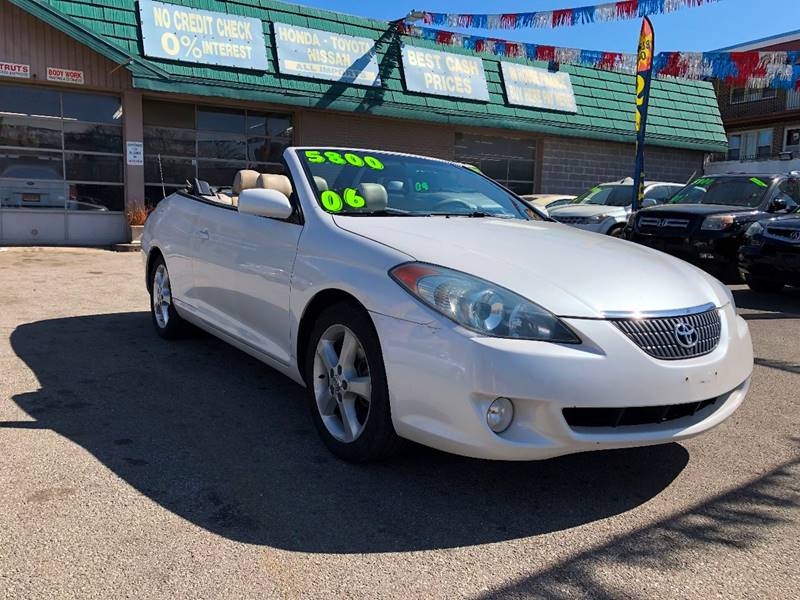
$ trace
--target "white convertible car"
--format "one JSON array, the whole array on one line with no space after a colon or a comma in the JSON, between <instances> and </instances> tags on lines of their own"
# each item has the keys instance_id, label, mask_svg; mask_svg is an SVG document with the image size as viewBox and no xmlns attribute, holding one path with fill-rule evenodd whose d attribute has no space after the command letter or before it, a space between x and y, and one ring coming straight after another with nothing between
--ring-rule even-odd
<instances>
[{"instance_id":1,"label":"white convertible car","mask_svg":"<svg viewBox=\"0 0 800 600\"><path fill-rule=\"evenodd\" d=\"M147 221L143 241L154 328L165 339L179 334L188 321L251 354L307 388L311 415L325 444L337 456L356 462L390 455L405 438L457 454L493 459L540 459L581 451L664 443L689 438L720 424L740 406L747 392L754 360L747 324L737 316L731 292L713 278L685 262L641 246L546 221L507 190L466 166L430 158L369 150L334 148L290 148L284 153L285 175L239 171L229 195L212 192L202 181L163 200Z\"/></svg>"}]
</instances>

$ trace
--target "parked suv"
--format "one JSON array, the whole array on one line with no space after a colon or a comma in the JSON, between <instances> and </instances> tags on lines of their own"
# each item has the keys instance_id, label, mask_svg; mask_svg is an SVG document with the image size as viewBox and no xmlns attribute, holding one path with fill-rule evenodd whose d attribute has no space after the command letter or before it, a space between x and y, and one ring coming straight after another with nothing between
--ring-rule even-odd
<instances>
[{"instance_id":1,"label":"parked suv","mask_svg":"<svg viewBox=\"0 0 800 600\"><path fill-rule=\"evenodd\" d=\"M779 292L785 285L800 286L800 214L792 214L761 220L750 225L744 236L744 241L739 252L739 269L748 286L755 292Z\"/></svg>"},{"instance_id":2,"label":"parked suv","mask_svg":"<svg viewBox=\"0 0 800 600\"><path fill-rule=\"evenodd\" d=\"M631 217L627 237L631 240L682 258L728 281L740 281L737 260L744 233L752 223L767 217L794 212L800 205L800 172L786 175L772 174L765 175L733 174L706 176L692 182L673 197L667 205L644 208Z\"/></svg>"},{"instance_id":3,"label":"parked suv","mask_svg":"<svg viewBox=\"0 0 800 600\"><path fill-rule=\"evenodd\" d=\"M618 181L601 184L580 195L572 204L548 210L550 217L559 222L583 229L616 237L621 237L631 211L633 195L633 181L631 177ZM644 206L652 206L666 202L685 185L681 183L646 182L644 192Z\"/></svg>"}]
</instances>

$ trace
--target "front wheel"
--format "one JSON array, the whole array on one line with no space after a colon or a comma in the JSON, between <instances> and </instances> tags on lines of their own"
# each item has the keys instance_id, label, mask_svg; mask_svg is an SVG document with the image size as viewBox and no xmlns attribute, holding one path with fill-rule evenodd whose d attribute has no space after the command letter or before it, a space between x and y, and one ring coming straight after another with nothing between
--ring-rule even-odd
<instances>
[{"instance_id":1,"label":"front wheel","mask_svg":"<svg viewBox=\"0 0 800 600\"><path fill-rule=\"evenodd\" d=\"M176 310L173 303L172 288L168 270L163 257L159 257L154 264L151 274L150 296L152 321L158 335L166 339L173 339L180 336L185 330L185 323Z\"/></svg>"},{"instance_id":2,"label":"front wheel","mask_svg":"<svg viewBox=\"0 0 800 600\"><path fill-rule=\"evenodd\" d=\"M621 225L617 225L612 227L608 232L609 236L621 239L625 239L624 231L626 226L623 224Z\"/></svg>"},{"instance_id":3,"label":"front wheel","mask_svg":"<svg viewBox=\"0 0 800 600\"><path fill-rule=\"evenodd\" d=\"M755 277L751 275L745 275L745 281L750 289L756 292L765 293L777 293L781 291L785 285L783 282Z\"/></svg>"},{"instance_id":4,"label":"front wheel","mask_svg":"<svg viewBox=\"0 0 800 600\"><path fill-rule=\"evenodd\" d=\"M369 316L363 309L343 303L332 306L320 314L311 333L305 360L309 405L315 425L324 443L335 456L351 462L363 462L383 459L397 452L402 442L395 432L392 424L388 389L379 339Z\"/></svg>"}]
</instances>

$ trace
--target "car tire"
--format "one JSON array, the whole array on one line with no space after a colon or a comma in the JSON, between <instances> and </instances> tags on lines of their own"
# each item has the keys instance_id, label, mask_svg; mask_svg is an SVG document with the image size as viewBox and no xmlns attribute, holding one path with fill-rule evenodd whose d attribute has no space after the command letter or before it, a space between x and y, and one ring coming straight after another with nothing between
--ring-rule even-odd
<instances>
[{"instance_id":1,"label":"car tire","mask_svg":"<svg viewBox=\"0 0 800 600\"><path fill-rule=\"evenodd\" d=\"M336 456L348 462L360 463L383 460L397 453L404 444L393 428L386 373L379 338L368 313L362 308L349 303L339 303L324 310L317 318L310 335L305 358L305 368L308 404L316 428L325 445Z\"/></svg>"},{"instance_id":2,"label":"car tire","mask_svg":"<svg viewBox=\"0 0 800 600\"><path fill-rule=\"evenodd\" d=\"M152 322L158 335L165 339L176 339L186 332L186 323L177 312L172 300L171 283L164 257L158 257L153 264L150 276L150 302Z\"/></svg>"},{"instance_id":3,"label":"car tire","mask_svg":"<svg viewBox=\"0 0 800 600\"><path fill-rule=\"evenodd\" d=\"M620 239L626 239L625 233L625 224L616 225L611 228L607 233L609 236Z\"/></svg>"},{"instance_id":4,"label":"car tire","mask_svg":"<svg viewBox=\"0 0 800 600\"><path fill-rule=\"evenodd\" d=\"M782 282L764 279L747 275L744 280L752 291L763 293L779 293L783 288L785 284Z\"/></svg>"}]
</instances>

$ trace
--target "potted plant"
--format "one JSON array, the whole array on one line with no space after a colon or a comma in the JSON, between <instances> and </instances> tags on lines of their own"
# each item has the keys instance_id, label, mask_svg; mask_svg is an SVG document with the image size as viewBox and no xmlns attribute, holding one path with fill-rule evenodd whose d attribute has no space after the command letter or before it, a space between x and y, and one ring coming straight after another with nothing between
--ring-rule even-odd
<instances>
[{"instance_id":1,"label":"potted plant","mask_svg":"<svg viewBox=\"0 0 800 600\"><path fill-rule=\"evenodd\" d=\"M137 205L127 211L127 219L129 227L129 238L131 243L141 243L141 239L143 231L144 224L148 216L148 212L143 205Z\"/></svg>"}]
</instances>

